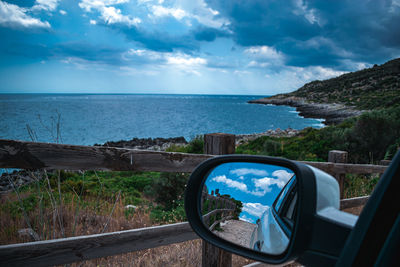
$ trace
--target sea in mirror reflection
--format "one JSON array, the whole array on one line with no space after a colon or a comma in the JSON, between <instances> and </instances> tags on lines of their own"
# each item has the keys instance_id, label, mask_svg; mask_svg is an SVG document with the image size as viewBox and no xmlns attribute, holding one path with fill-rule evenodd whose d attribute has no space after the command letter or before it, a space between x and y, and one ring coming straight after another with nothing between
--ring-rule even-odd
<instances>
[{"instance_id":1,"label":"sea in mirror reflection","mask_svg":"<svg viewBox=\"0 0 400 267\"><path fill-rule=\"evenodd\" d=\"M204 184L202 202L203 222L217 235L229 241L240 245L246 247L272 254L281 254L286 248L290 238L290 232L280 226L276 220L276 212L272 212L273 204L282 206L282 200L286 198L280 196L288 194L289 186L284 187L290 181L293 183L291 178L295 176L293 171L285 167L258 163L236 162L220 164L210 172Z\"/></svg>"}]
</instances>

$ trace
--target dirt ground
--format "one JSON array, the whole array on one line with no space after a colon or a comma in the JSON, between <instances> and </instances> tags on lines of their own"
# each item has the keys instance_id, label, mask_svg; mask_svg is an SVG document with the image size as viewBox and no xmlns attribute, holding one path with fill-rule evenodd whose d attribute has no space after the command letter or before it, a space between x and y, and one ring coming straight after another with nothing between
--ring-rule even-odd
<instances>
[{"instance_id":1,"label":"dirt ground","mask_svg":"<svg viewBox=\"0 0 400 267\"><path fill-rule=\"evenodd\" d=\"M215 234L233 243L238 244L244 247L250 247L250 240L254 229L255 229L256 225L254 224L239 220L229 220L221 224L221 231L214 231Z\"/></svg>"}]
</instances>

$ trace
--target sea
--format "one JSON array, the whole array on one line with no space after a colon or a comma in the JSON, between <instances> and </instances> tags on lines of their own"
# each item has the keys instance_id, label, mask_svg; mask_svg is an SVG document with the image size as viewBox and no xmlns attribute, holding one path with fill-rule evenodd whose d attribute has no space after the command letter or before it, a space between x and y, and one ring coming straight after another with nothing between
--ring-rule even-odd
<instances>
[{"instance_id":1,"label":"sea","mask_svg":"<svg viewBox=\"0 0 400 267\"><path fill-rule=\"evenodd\" d=\"M83 145L101 144L110 141L129 140L135 137L140 138L173 137L184 136L188 141L198 135L217 132L236 134L248 134L264 132L270 129L302 129L306 127L320 128L324 126L321 119L309 119L300 116L293 107L253 104L248 104L249 100L257 99L266 96L230 95L178 95L156 94L0 94L0 139L9 139L44 142L57 142L66 144Z\"/></svg>"}]
</instances>

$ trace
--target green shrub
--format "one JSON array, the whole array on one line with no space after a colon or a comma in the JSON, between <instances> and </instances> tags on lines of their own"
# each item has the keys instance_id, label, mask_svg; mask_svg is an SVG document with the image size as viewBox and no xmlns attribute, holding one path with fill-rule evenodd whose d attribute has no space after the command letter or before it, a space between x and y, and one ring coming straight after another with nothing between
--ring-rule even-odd
<instances>
[{"instance_id":1,"label":"green shrub","mask_svg":"<svg viewBox=\"0 0 400 267\"><path fill-rule=\"evenodd\" d=\"M177 152L186 153L203 154L204 140L202 135L198 135L193 139L186 145L182 146L172 145L167 149L165 150L168 152Z\"/></svg>"},{"instance_id":2,"label":"green shrub","mask_svg":"<svg viewBox=\"0 0 400 267\"><path fill-rule=\"evenodd\" d=\"M359 117L346 120L341 124L334 126L328 126L321 129L307 128L302 130L297 136L291 137L270 137L266 136L258 138L246 144L240 145L235 152L242 154L260 154L272 156L282 157L295 160L318 161L328 161L328 152L331 150L343 150L349 152L349 162L358 163L373 163L385 158L392 158L400 144L400 107L387 109L377 110L363 114Z\"/></svg>"},{"instance_id":3,"label":"green shrub","mask_svg":"<svg viewBox=\"0 0 400 267\"><path fill-rule=\"evenodd\" d=\"M174 208L169 210L166 210L162 207L158 206L152 209L150 215L150 217L153 222L160 223L172 223L184 221L186 220L186 214L184 208L184 204L183 200L178 200L180 201L176 201L176 204Z\"/></svg>"},{"instance_id":4,"label":"green shrub","mask_svg":"<svg viewBox=\"0 0 400 267\"><path fill-rule=\"evenodd\" d=\"M160 177L154 181L153 185L153 189L155 193L155 201L164 206L165 210L171 210L174 208L176 208L180 200L183 199L183 196L186 184L188 180L189 175L184 173L161 173Z\"/></svg>"}]
</instances>

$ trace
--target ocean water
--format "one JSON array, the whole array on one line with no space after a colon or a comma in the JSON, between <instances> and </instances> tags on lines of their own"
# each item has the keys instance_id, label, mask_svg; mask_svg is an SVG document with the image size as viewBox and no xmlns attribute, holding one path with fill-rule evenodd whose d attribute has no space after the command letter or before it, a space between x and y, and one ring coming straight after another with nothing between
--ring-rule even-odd
<instances>
[{"instance_id":1,"label":"ocean water","mask_svg":"<svg viewBox=\"0 0 400 267\"><path fill-rule=\"evenodd\" d=\"M188 140L200 134L218 132L237 134L246 134L263 132L269 129L285 129L289 127L296 129L302 129L310 126L318 128L323 127L321 120L302 118L292 107L252 104L246 102L263 96L194 95L145 95L57 94L0 94L0 139L11 139L31 141L31 136L28 132L28 128L32 129L36 140L42 142L55 142L57 137L57 125L59 120L59 131L61 135L61 142L66 144L87 145L109 141L128 140L136 137L141 138L172 137L183 136Z\"/></svg>"}]
</instances>

